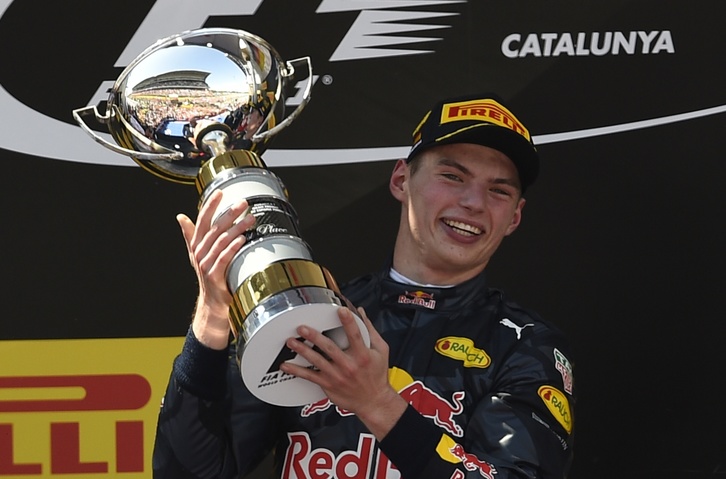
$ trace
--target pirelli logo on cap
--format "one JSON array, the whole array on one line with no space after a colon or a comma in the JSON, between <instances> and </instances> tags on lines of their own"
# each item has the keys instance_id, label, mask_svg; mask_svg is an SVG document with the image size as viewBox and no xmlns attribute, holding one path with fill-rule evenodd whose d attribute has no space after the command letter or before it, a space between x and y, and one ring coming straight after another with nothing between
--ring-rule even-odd
<instances>
[{"instance_id":1,"label":"pirelli logo on cap","mask_svg":"<svg viewBox=\"0 0 726 479\"><path fill-rule=\"evenodd\" d=\"M528 131L520 121L507 109L496 101L489 99L476 100L444 104L442 108L441 118L440 122L442 125L447 123L466 120L471 121L481 121L497 125L514 131L530 141L530 135Z\"/></svg>"}]
</instances>

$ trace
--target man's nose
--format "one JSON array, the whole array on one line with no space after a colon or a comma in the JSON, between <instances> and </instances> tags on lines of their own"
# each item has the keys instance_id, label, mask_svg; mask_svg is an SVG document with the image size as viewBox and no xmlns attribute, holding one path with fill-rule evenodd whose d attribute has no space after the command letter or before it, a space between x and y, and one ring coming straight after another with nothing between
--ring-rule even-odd
<instances>
[{"instance_id":1,"label":"man's nose","mask_svg":"<svg viewBox=\"0 0 726 479\"><path fill-rule=\"evenodd\" d=\"M465 208L472 211L481 211L486 207L487 199L486 191L482 188L478 187L470 186L463 191L459 201L460 205Z\"/></svg>"}]
</instances>

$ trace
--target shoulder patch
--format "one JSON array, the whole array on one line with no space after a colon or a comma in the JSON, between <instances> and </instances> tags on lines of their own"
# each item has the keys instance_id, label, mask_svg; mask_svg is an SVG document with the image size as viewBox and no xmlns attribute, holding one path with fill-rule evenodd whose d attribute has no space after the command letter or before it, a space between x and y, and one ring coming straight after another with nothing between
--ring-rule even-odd
<instances>
[{"instance_id":1,"label":"shoulder patch","mask_svg":"<svg viewBox=\"0 0 726 479\"><path fill-rule=\"evenodd\" d=\"M561 373L565 390L568 394L572 394L573 388L573 373L572 366L569 360L556 348L554 348L555 368Z\"/></svg>"},{"instance_id":2,"label":"shoulder patch","mask_svg":"<svg viewBox=\"0 0 726 479\"><path fill-rule=\"evenodd\" d=\"M546 385L540 387L538 390L538 394L545 404L550 412L560 424L561 424L569 435L572 431L572 418L569 403L565 394L560 391L556 388L551 386Z\"/></svg>"}]
</instances>

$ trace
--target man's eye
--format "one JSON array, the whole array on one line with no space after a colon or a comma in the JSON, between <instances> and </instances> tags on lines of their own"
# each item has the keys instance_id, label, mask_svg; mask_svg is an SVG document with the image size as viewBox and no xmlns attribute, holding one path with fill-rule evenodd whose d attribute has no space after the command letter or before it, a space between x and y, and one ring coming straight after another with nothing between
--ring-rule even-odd
<instances>
[{"instance_id":1,"label":"man's eye","mask_svg":"<svg viewBox=\"0 0 726 479\"><path fill-rule=\"evenodd\" d=\"M442 174L445 178L456 181L460 181L460 179L457 175L449 173L444 173Z\"/></svg>"},{"instance_id":2,"label":"man's eye","mask_svg":"<svg viewBox=\"0 0 726 479\"><path fill-rule=\"evenodd\" d=\"M507 190L502 189L498 188L493 188L489 191L491 191L496 194L500 195L511 196L511 193Z\"/></svg>"}]
</instances>

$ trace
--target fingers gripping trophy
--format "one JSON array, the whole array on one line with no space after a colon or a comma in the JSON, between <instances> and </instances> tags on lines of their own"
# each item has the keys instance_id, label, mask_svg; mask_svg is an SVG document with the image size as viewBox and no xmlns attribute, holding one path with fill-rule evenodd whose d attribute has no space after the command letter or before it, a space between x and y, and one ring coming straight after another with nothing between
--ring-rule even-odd
<instances>
[{"instance_id":1,"label":"fingers gripping trophy","mask_svg":"<svg viewBox=\"0 0 726 479\"><path fill-rule=\"evenodd\" d=\"M195 186L200 196L200 208L214 191L221 190L223 199L214 214L215 220L241 199L246 199L256 220L254 229L245 232L246 241L226 271L227 285L233 297L229 317L242 378L249 390L263 401L282 406L297 406L324 399L324 392L314 383L280 372L279 365L288 360L304 366L312 366L285 346L286 339L296 336L296 327L305 324L321 331L344 349L348 341L337 316L337 308L348 305L328 270L314 262L310 248L300 235L297 214L288 200L287 191L279 177L268 169L261 157L272 137L291 123L309 101L312 83L311 58L305 57L285 62L271 45L261 38L245 31L219 28L203 28L182 33L160 40L143 52L126 67L113 86L103 115L96 105L73 110L74 118L93 139L113 151L130 157L144 169L166 180ZM296 75L296 66L308 75L302 103L285 117L285 90ZM87 125L84 118L90 116L106 126L116 144L107 141ZM370 341L367 328L353 311L366 344Z\"/></svg>"}]
</instances>

